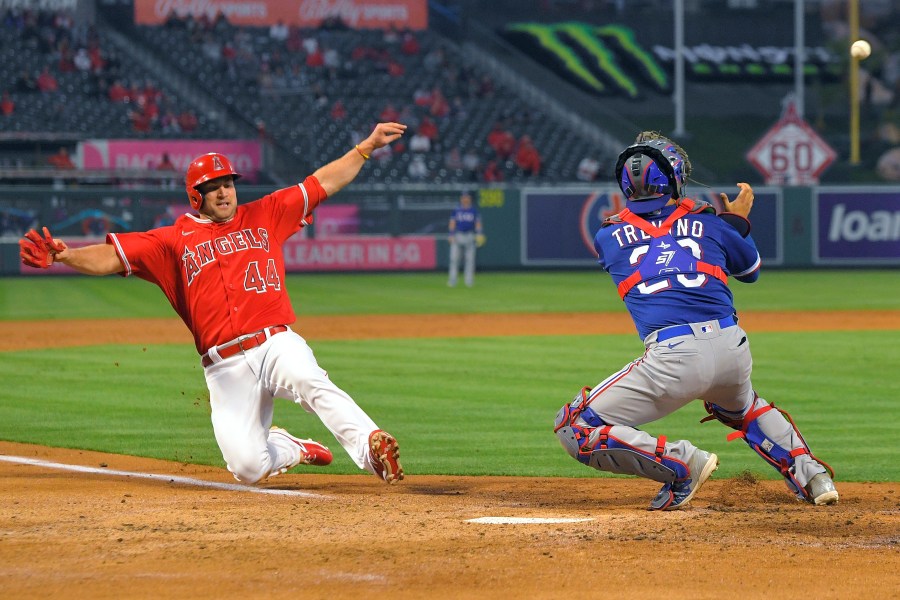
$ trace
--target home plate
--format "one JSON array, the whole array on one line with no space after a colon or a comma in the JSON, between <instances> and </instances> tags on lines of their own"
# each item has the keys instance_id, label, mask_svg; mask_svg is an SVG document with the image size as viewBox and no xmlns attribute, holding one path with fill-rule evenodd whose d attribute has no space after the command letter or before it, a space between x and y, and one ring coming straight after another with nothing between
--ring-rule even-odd
<instances>
[{"instance_id":1,"label":"home plate","mask_svg":"<svg viewBox=\"0 0 900 600\"><path fill-rule=\"evenodd\" d=\"M590 518L550 518L528 517L481 517L467 520L466 522L482 524L549 524L572 523L588 521L593 520Z\"/></svg>"}]
</instances>

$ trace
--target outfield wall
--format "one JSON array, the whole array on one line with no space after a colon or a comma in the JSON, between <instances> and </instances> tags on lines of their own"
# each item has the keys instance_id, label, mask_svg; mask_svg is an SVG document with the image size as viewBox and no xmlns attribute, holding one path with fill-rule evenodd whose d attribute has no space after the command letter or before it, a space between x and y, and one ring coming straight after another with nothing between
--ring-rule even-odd
<instances>
[{"instance_id":1,"label":"outfield wall","mask_svg":"<svg viewBox=\"0 0 900 600\"><path fill-rule=\"evenodd\" d=\"M292 238L285 250L287 269L294 272L323 271L433 270L446 268L448 257L447 224L462 188L449 186L389 187L352 186L317 209L315 223ZM752 232L766 267L803 268L900 265L900 190L889 186L789 188L756 187ZM488 241L478 254L479 268L492 270L562 268L567 269L594 268L595 261L591 237L603 219L624 206L619 190L608 185L584 186L467 188L476 195ZM47 225L56 236L76 245L101 241L106 232L141 231L170 223L189 208L180 189L141 188L137 189L99 188L68 189L0 187L0 275L37 274L34 269L21 269L17 241L26 228ZM734 185L691 191L694 198L718 204L717 191L736 192ZM240 186L240 199L261 197L271 189ZM68 272L63 267L44 274Z\"/></svg>"}]
</instances>

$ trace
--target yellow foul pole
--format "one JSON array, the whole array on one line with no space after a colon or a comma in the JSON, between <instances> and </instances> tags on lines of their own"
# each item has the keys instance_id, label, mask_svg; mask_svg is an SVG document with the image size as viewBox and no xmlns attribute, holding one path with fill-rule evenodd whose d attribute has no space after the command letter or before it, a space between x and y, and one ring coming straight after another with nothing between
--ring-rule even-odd
<instances>
[{"instance_id":1,"label":"yellow foul pole","mask_svg":"<svg viewBox=\"0 0 900 600\"><path fill-rule=\"evenodd\" d=\"M849 161L852 166L860 163L860 109L859 86L859 58L850 55L849 70L850 120L850 154ZM858 0L849 0L848 5L849 45L859 38L859 9Z\"/></svg>"}]
</instances>

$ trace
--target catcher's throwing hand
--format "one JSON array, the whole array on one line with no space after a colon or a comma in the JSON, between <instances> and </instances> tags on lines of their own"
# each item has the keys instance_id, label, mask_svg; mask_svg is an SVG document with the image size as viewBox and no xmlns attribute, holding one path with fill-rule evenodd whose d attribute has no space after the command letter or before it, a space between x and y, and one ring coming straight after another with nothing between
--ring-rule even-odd
<instances>
[{"instance_id":1,"label":"catcher's throwing hand","mask_svg":"<svg viewBox=\"0 0 900 600\"><path fill-rule=\"evenodd\" d=\"M752 187L746 183L738 183L737 186L741 189L733 202L730 201L726 193L720 193L720 198L724 208L724 212L730 212L748 219L754 200L754 195Z\"/></svg>"},{"instance_id":2,"label":"catcher's throwing hand","mask_svg":"<svg viewBox=\"0 0 900 600\"><path fill-rule=\"evenodd\" d=\"M39 268L49 268L55 260L57 254L64 253L67 249L66 244L58 239L54 239L50 233L47 227L43 227L43 237L33 229L29 230L19 242L20 248L20 257L23 263L30 267Z\"/></svg>"}]
</instances>

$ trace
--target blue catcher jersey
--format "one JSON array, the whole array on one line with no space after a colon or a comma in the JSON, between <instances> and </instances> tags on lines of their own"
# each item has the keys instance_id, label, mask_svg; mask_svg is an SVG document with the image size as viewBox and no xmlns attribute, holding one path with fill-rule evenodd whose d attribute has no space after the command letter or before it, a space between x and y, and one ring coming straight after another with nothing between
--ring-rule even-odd
<instances>
[{"instance_id":1,"label":"blue catcher jersey","mask_svg":"<svg viewBox=\"0 0 900 600\"><path fill-rule=\"evenodd\" d=\"M467 208L457 207L454 211L451 218L455 221L455 232L465 233L474 231L478 217L477 209L473 207Z\"/></svg>"},{"instance_id":2,"label":"blue catcher jersey","mask_svg":"<svg viewBox=\"0 0 900 600\"><path fill-rule=\"evenodd\" d=\"M614 283L625 291L624 299L641 339L660 328L721 318L734 314L733 296L726 283L709 273L709 269L721 268L723 276L731 275L743 282L754 282L759 276L760 258L754 242L750 236L742 237L736 229L714 214L707 212L687 213L675 221L667 234L655 238L634 225L624 221L603 226L595 235L594 244L601 265L612 277ZM665 207L648 222L658 228L677 208L672 205Z\"/></svg>"}]
</instances>

